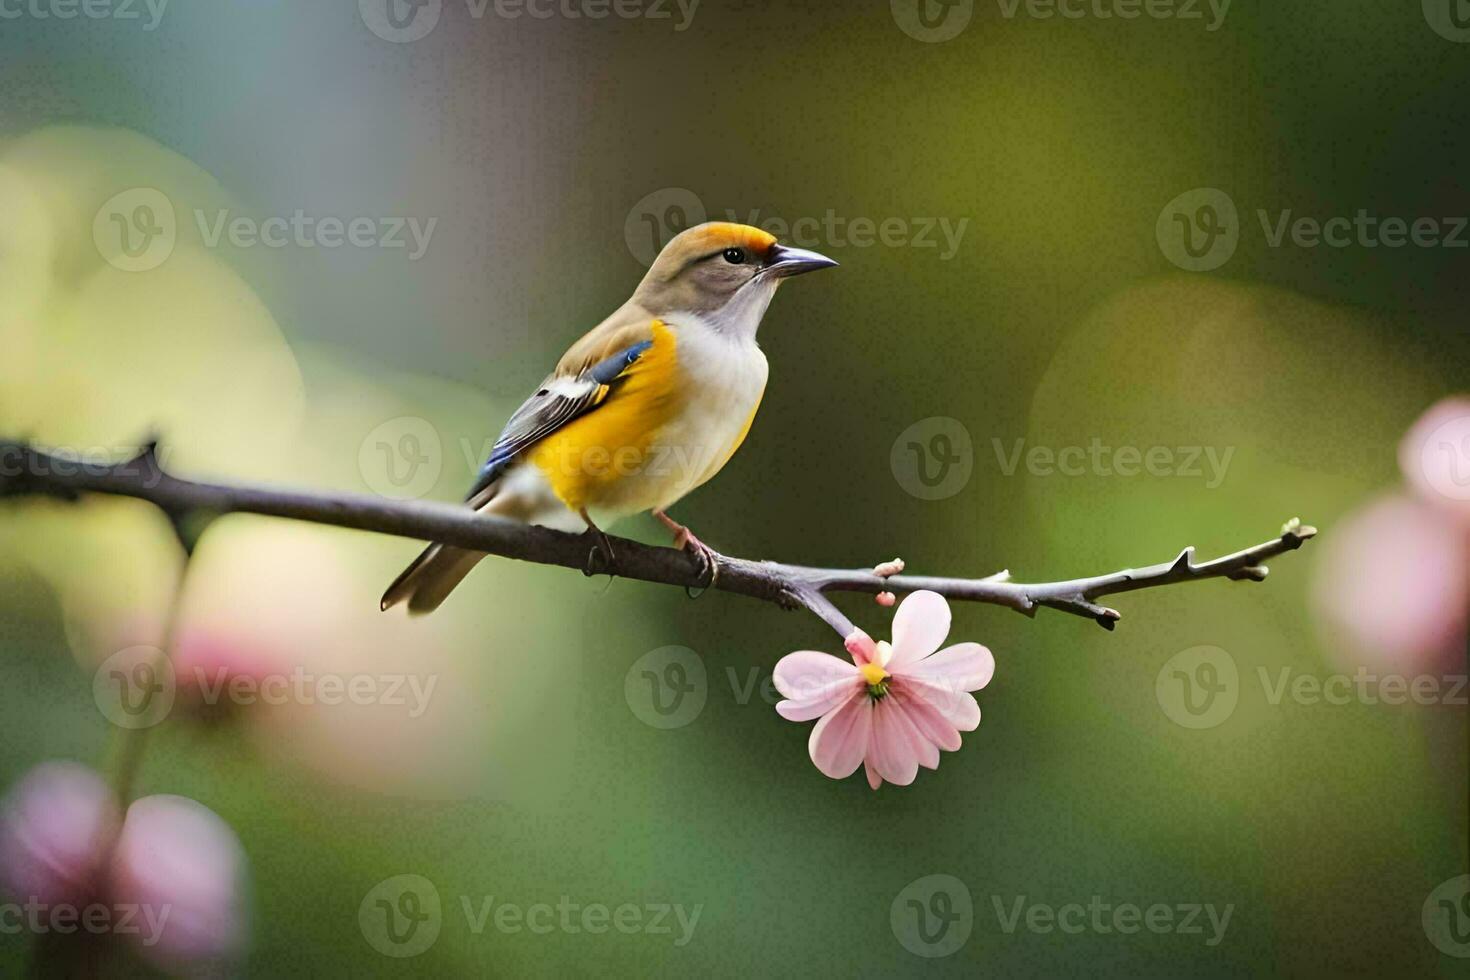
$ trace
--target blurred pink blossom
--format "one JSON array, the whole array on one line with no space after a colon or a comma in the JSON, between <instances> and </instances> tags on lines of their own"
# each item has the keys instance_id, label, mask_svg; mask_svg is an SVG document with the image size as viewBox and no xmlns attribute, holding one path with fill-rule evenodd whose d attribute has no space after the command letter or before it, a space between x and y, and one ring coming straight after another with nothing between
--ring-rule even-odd
<instances>
[{"instance_id":1,"label":"blurred pink blossom","mask_svg":"<svg viewBox=\"0 0 1470 980\"><path fill-rule=\"evenodd\" d=\"M774 670L774 682L785 699L777 705L777 712L792 722L820 718L811 735L808 752L819 770L831 778L846 778L862 763L870 786L876 790L884 780L901 786L913 783L918 767L937 768L940 748L952 752L961 746L960 732L974 730L980 722L980 708L970 692L985 688L994 674L994 659L988 648L976 643L962 643L938 650L950 631L951 616L947 601L935 592L919 591L908 596L895 612L892 643L876 642L859 629L845 640L853 663L817 651L798 651L783 657Z\"/></svg>"},{"instance_id":2,"label":"blurred pink blossom","mask_svg":"<svg viewBox=\"0 0 1470 980\"><path fill-rule=\"evenodd\" d=\"M101 861L118 825L118 811L112 790L96 772L72 761L46 762L30 771L9 793L0 809L0 881L6 893L18 901L33 899L42 904L80 906L92 901L102 887Z\"/></svg>"},{"instance_id":3,"label":"blurred pink blossom","mask_svg":"<svg viewBox=\"0 0 1470 980\"><path fill-rule=\"evenodd\" d=\"M1445 516L1444 509L1398 494L1377 500L1343 520L1323 542L1314 591L1314 602L1335 646L1341 646L1347 662L1399 672L1428 670L1448 666L1463 657L1470 592L1470 532Z\"/></svg>"},{"instance_id":4,"label":"blurred pink blossom","mask_svg":"<svg viewBox=\"0 0 1470 980\"><path fill-rule=\"evenodd\" d=\"M1460 395L1443 399L1425 412L1407 432L1399 446L1399 464L1409 485L1420 497L1456 519L1470 525L1470 396Z\"/></svg>"},{"instance_id":5,"label":"blurred pink blossom","mask_svg":"<svg viewBox=\"0 0 1470 980\"><path fill-rule=\"evenodd\" d=\"M151 909L168 909L168 915L155 946L139 946L139 952L161 967L172 970L228 960L242 949L246 933L244 902L246 858L236 835L220 817L203 805L181 796L161 795L142 798L130 805L111 860L110 878L113 900Z\"/></svg>"},{"instance_id":6,"label":"blurred pink blossom","mask_svg":"<svg viewBox=\"0 0 1470 980\"><path fill-rule=\"evenodd\" d=\"M171 659L180 704L205 720L221 720L230 716L237 703L230 695L231 684L247 680L251 690L257 690L269 677L289 672L283 659L267 649L266 642L259 637L225 630L207 623L188 627L181 631Z\"/></svg>"},{"instance_id":7,"label":"blurred pink blossom","mask_svg":"<svg viewBox=\"0 0 1470 980\"><path fill-rule=\"evenodd\" d=\"M152 796L135 801L120 822L112 789L92 770L73 762L47 762L30 771L6 798L0 815L0 883L13 899L51 906L128 905L148 927L120 933L144 959L169 972L191 974L227 963L243 948L246 932L245 901L247 862L237 836L221 818L197 802L179 796Z\"/></svg>"}]
</instances>

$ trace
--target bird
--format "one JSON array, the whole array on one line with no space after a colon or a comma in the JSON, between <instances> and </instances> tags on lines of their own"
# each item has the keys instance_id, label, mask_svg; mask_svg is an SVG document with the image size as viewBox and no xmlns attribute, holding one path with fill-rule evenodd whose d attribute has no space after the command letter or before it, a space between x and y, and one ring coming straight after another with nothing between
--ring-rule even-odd
<instances>
[{"instance_id":1,"label":"bird","mask_svg":"<svg viewBox=\"0 0 1470 980\"><path fill-rule=\"evenodd\" d=\"M783 244L762 228L716 221L691 226L669 239L627 302L572 344L537 390L509 417L464 501L477 512L496 518L592 534L598 553L610 568L615 557L603 526L648 511L674 535L674 546L692 552L715 573L715 552L669 514L669 508L720 471L747 438L768 380L768 362L757 341L757 329L782 281L839 264L818 252ZM412 616L435 611L486 553L435 542L427 547L386 589L379 606L385 611L405 602Z\"/></svg>"}]
</instances>

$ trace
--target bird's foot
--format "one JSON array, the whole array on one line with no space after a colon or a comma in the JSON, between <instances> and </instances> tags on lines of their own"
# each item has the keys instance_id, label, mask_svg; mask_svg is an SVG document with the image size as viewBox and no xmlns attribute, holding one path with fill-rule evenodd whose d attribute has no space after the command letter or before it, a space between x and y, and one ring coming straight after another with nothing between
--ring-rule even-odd
<instances>
[{"instance_id":1,"label":"bird's foot","mask_svg":"<svg viewBox=\"0 0 1470 980\"><path fill-rule=\"evenodd\" d=\"M654 516L670 530L674 533L673 544L675 548L689 552L699 560L702 573L708 576L708 582L703 588L707 589L713 587L718 577L720 554L700 540L689 527L681 524L662 511L653 511Z\"/></svg>"},{"instance_id":2,"label":"bird's foot","mask_svg":"<svg viewBox=\"0 0 1470 980\"><path fill-rule=\"evenodd\" d=\"M592 542L583 574L589 577L603 572L613 575L616 567L616 555L608 535L597 526L583 509L580 514L587 525L586 535Z\"/></svg>"}]
</instances>

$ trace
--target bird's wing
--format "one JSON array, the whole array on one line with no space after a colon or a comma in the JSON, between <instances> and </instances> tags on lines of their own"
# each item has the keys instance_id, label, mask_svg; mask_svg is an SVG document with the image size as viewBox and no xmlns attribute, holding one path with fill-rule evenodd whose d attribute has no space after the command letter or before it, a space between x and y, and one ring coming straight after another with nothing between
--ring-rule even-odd
<instances>
[{"instance_id":1,"label":"bird's wing","mask_svg":"<svg viewBox=\"0 0 1470 980\"><path fill-rule=\"evenodd\" d=\"M653 345L654 317L624 308L579 340L566 354L536 392L514 412L503 428L466 499L473 502L504 473L509 464L524 450L602 403L613 390L619 376Z\"/></svg>"}]
</instances>

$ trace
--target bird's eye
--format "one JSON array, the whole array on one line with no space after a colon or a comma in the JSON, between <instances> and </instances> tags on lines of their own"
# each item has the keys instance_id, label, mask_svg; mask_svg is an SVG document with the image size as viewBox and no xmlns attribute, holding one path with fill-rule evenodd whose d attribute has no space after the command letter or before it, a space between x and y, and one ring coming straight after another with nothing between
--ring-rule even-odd
<instances>
[{"instance_id":1,"label":"bird's eye","mask_svg":"<svg viewBox=\"0 0 1470 980\"><path fill-rule=\"evenodd\" d=\"M728 248L723 253L723 257L728 263L737 265L745 263L745 251L740 248Z\"/></svg>"}]
</instances>

